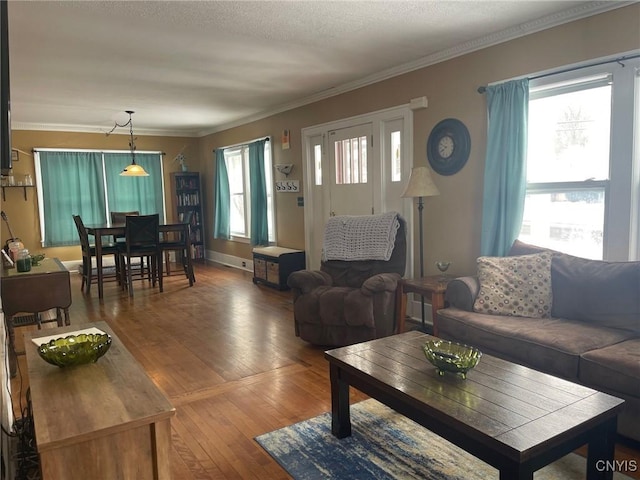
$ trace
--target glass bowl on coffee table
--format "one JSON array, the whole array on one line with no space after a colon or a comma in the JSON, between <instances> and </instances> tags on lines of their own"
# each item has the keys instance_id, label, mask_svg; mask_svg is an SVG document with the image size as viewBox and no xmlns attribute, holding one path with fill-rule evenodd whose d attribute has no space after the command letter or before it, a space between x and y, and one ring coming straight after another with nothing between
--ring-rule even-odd
<instances>
[{"instance_id":1,"label":"glass bowl on coffee table","mask_svg":"<svg viewBox=\"0 0 640 480\"><path fill-rule=\"evenodd\" d=\"M449 372L457 374L465 379L467 372L475 367L479 361L482 354L477 348L462 344L445 340L435 338L424 343L423 349L425 356L430 363L435 366L439 375L443 376L445 372Z\"/></svg>"}]
</instances>

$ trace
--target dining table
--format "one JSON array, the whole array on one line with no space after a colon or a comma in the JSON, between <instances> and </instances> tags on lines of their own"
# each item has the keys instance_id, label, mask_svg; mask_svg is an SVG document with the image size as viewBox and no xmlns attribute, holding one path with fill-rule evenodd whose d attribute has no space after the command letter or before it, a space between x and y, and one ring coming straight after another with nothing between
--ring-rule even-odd
<instances>
[{"instance_id":1,"label":"dining table","mask_svg":"<svg viewBox=\"0 0 640 480\"><path fill-rule=\"evenodd\" d=\"M103 236L125 236L125 222L115 223L108 221L100 224L86 224L85 227L88 235L93 235L95 248L97 276L98 280L98 290L99 298L103 299L103 279L102 256L102 240ZM182 234L186 241L186 248L189 253L191 250L191 244L189 228L189 224L180 222L168 222L159 224L159 228L160 234L174 232Z\"/></svg>"}]
</instances>

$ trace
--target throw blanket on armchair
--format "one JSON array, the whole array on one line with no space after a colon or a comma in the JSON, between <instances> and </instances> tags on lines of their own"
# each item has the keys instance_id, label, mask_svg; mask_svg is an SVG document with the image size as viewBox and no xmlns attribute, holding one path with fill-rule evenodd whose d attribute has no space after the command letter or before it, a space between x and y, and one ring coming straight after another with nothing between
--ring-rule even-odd
<instances>
[{"instance_id":1,"label":"throw blanket on armchair","mask_svg":"<svg viewBox=\"0 0 640 480\"><path fill-rule=\"evenodd\" d=\"M329 219L325 227L322 261L335 260L349 261L380 260L387 261L391 258L399 225L398 212L389 212L385 214L361 216L336 216Z\"/></svg>"}]
</instances>

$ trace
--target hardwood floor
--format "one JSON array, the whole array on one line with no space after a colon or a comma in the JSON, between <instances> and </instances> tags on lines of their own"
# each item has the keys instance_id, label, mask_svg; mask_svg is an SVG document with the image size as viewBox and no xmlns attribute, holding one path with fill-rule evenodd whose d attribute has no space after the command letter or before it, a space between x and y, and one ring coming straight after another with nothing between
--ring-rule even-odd
<instances>
[{"instance_id":1,"label":"hardwood floor","mask_svg":"<svg viewBox=\"0 0 640 480\"><path fill-rule=\"evenodd\" d=\"M106 283L103 303L99 301L95 284L89 296L80 293L80 275L72 275L73 302L70 311L72 325L102 320L107 322L177 409L172 422L172 473L175 480L234 479L286 479L291 477L252 439L257 435L315 416L330 409L330 389L327 363L323 357L323 348L312 346L294 336L291 294L252 284L251 273L221 266L195 264L196 283L190 289L185 277L177 273L165 279L164 292L160 293L144 281L135 283L135 296L132 300L114 283ZM19 357L19 374L12 382L14 409L19 414L28 381L23 357ZM617 450L618 457L634 460L640 465L640 451L621 445ZM351 400L355 402L366 398L363 394L352 390ZM22 339L19 328L16 337ZM48 329L55 324L45 324Z\"/></svg>"}]
</instances>

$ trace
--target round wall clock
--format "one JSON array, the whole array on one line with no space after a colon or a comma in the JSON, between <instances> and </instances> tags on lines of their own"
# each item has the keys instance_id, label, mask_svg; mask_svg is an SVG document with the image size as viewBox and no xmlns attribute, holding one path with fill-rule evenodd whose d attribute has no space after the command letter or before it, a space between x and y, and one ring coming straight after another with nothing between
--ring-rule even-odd
<instances>
[{"instance_id":1,"label":"round wall clock","mask_svg":"<svg viewBox=\"0 0 640 480\"><path fill-rule=\"evenodd\" d=\"M468 159L470 152L470 136L467 128L462 122L456 119L450 118L441 121L434 127L429 136L427 143L427 156L429 163L434 171L441 175L452 175L456 173L464 166Z\"/></svg>"}]
</instances>

